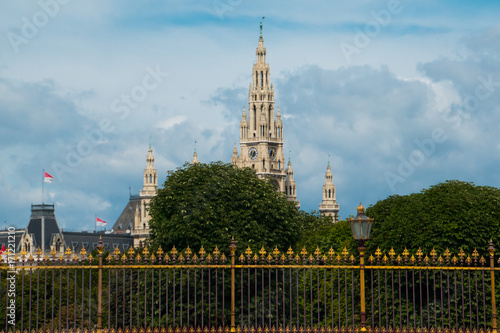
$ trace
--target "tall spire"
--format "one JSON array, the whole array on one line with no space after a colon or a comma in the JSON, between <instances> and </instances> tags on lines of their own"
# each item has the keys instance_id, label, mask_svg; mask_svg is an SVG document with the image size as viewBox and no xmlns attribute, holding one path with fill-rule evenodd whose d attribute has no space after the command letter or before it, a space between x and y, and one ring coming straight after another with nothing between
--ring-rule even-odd
<instances>
[{"instance_id":1,"label":"tall spire","mask_svg":"<svg viewBox=\"0 0 500 333\"><path fill-rule=\"evenodd\" d=\"M329 157L327 166L327 170L325 174L325 182L323 186L322 196L323 200L319 206L319 210L322 216L328 216L332 217L333 222L337 222L338 220L339 205L336 201L336 189L333 183L333 175L331 171L330 158L330 154Z\"/></svg>"},{"instance_id":2,"label":"tall spire","mask_svg":"<svg viewBox=\"0 0 500 333\"><path fill-rule=\"evenodd\" d=\"M155 169L154 162L155 160L152 147L151 142L148 149L148 153L146 159L146 168L144 169L143 188L140 194L148 196L152 195L156 195L156 191L158 187L157 182L157 170Z\"/></svg>"},{"instance_id":3,"label":"tall spire","mask_svg":"<svg viewBox=\"0 0 500 333\"><path fill-rule=\"evenodd\" d=\"M195 141L194 151L193 156L193 158L191 162L192 165L198 163L199 163L199 161L197 157L196 145L197 141Z\"/></svg>"}]
</instances>

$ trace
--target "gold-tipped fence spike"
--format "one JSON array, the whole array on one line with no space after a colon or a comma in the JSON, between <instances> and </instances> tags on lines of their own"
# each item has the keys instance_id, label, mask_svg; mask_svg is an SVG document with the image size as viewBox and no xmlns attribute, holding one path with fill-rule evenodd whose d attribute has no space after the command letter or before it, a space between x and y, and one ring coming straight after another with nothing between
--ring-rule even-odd
<instances>
[{"instance_id":1,"label":"gold-tipped fence spike","mask_svg":"<svg viewBox=\"0 0 500 333\"><path fill-rule=\"evenodd\" d=\"M220 254L220 252L217 246L216 246L212 253L213 253L214 258L215 257L218 257Z\"/></svg>"},{"instance_id":2,"label":"gold-tipped fence spike","mask_svg":"<svg viewBox=\"0 0 500 333\"><path fill-rule=\"evenodd\" d=\"M433 248L430 253L430 257L431 256L434 261L436 256L437 256L437 252L434 247Z\"/></svg>"},{"instance_id":3,"label":"gold-tipped fence spike","mask_svg":"<svg viewBox=\"0 0 500 333\"><path fill-rule=\"evenodd\" d=\"M65 255L69 258L71 257L72 251L70 247L67 247L65 253Z\"/></svg>"},{"instance_id":4,"label":"gold-tipped fence spike","mask_svg":"<svg viewBox=\"0 0 500 333\"><path fill-rule=\"evenodd\" d=\"M425 264L429 264L430 260L430 258L426 255L425 254L424 260Z\"/></svg>"},{"instance_id":5,"label":"gold-tipped fence spike","mask_svg":"<svg viewBox=\"0 0 500 333\"><path fill-rule=\"evenodd\" d=\"M474 260L478 260L477 259L479 256L479 254L476 248L475 248L472 254L472 258L473 256Z\"/></svg>"},{"instance_id":6,"label":"gold-tipped fence spike","mask_svg":"<svg viewBox=\"0 0 500 333\"><path fill-rule=\"evenodd\" d=\"M126 261L127 259L127 257L125 253L124 252L121 258L122 261Z\"/></svg>"},{"instance_id":7,"label":"gold-tipped fence spike","mask_svg":"<svg viewBox=\"0 0 500 333\"><path fill-rule=\"evenodd\" d=\"M150 253L146 245L143 250L143 253L142 253L144 257L144 258L148 257L149 253Z\"/></svg>"},{"instance_id":8,"label":"gold-tipped fence spike","mask_svg":"<svg viewBox=\"0 0 500 333\"><path fill-rule=\"evenodd\" d=\"M131 257L135 254L135 251L133 247L129 247L128 251L127 252L128 256Z\"/></svg>"},{"instance_id":9,"label":"gold-tipped fence spike","mask_svg":"<svg viewBox=\"0 0 500 333\"><path fill-rule=\"evenodd\" d=\"M287 255L290 257L292 257L294 255L294 251L292 250L291 245L287 251Z\"/></svg>"},{"instance_id":10,"label":"gold-tipped fence spike","mask_svg":"<svg viewBox=\"0 0 500 333\"><path fill-rule=\"evenodd\" d=\"M351 254L349 258L350 263L351 262L354 262L355 260L355 258L353 254Z\"/></svg>"},{"instance_id":11,"label":"gold-tipped fence spike","mask_svg":"<svg viewBox=\"0 0 500 333\"><path fill-rule=\"evenodd\" d=\"M380 247L377 247L376 252L375 250L375 255L377 258L378 259L379 259L382 253Z\"/></svg>"},{"instance_id":12,"label":"gold-tipped fence spike","mask_svg":"<svg viewBox=\"0 0 500 333\"><path fill-rule=\"evenodd\" d=\"M198 257L196 253L195 252L192 258L192 261L197 262L199 258Z\"/></svg>"},{"instance_id":13,"label":"gold-tipped fence spike","mask_svg":"<svg viewBox=\"0 0 500 333\"><path fill-rule=\"evenodd\" d=\"M227 258L223 252L220 258L221 261L224 262L228 259Z\"/></svg>"},{"instance_id":14,"label":"gold-tipped fence spike","mask_svg":"<svg viewBox=\"0 0 500 333\"><path fill-rule=\"evenodd\" d=\"M485 258L482 256L481 257L479 261L481 265L484 265L486 262Z\"/></svg>"},{"instance_id":15,"label":"gold-tipped fence spike","mask_svg":"<svg viewBox=\"0 0 500 333\"><path fill-rule=\"evenodd\" d=\"M87 250L86 252L85 247L81 247L83 248L80 250L80 254L83 258L84 257L87 255Z\"/></svg>"},{"instance_id":16,"label":"gold-tipped fence spike","mask_svg":"<svg viewBox=\"0 0 500 333\"><path fill-rule=\"evenodd\" d=\"M411 255L410 260L411 263L414 264L415 264L417 260L416 259L414 255Z\"/></svg>"},{"instance_id":17,"label":"gold-tipped fence spike","mask_svg":"<svg viewBox=\"0 0 500 333\"><path fill-rule=\"evenodd\" d=\"M301 251L300 253L302 257L306 257L308 253L305 247L306 246L304 246Z\"/></svg>"},{"instance_id":18,"label":"gold-tipped fence spike","mask_svg":"<svg viewBox=\"0 0 500 333\"><path fill-rule=\"evenodd\" d=\"M152 253L150 259L152 262L156 261L156 257L155 257L154 253Z\"/></svg>"},{"instance_id":19,"label":"gold-tipped fence spike","mask_svg":"<svg viewBox=\"0 0 500 333\"><path fill-rule=\"evenodd\" d=\"M56 253L55 248L53 248L50 253L51 256L54 257L56 256L57 252Z\"/></svg>"},{"instance_id":20,"label":"gold-tipped fence spike","mask_svg":"<svg viewBox=\"0 0 500 333\"><path fill-rule=\"evenodd\" d=\"M286 259L286 258L285 254L282 254L280 258L282 260L280 261L285 261Z\"/></svg>"},{"instance_id":21,"label":"gold-tipped fence spike","mask_svg":"<svg viewBox=\"0 0 500 333\"><path fill-rule=\"evenodd\" d=\"M259 258L257 254L254 254L253 259L255 261L257 261Z\"/></svg>"},{"instance_id":22,"label":"gold-tipped fence spike","mask_svg":"<svg viewBox=\"0 0 500 333\"><path fill-rule=\"evenodd\" d=\"M87 258L89 261L90 262L92 262L94 260L94 256L93 258L92 254L89 254Z\"/></svg>"},{"instance_id":23,"label":"gold-tipped fence spike","mask_svg":"<svg viewBox=\"0 0 500 333\"><path fill-rule=\"evenodd\" d=\"M178 253L177 248L176 250L175 244L170 252L173 257L175 257Z\"/></svg>"},{"instance_id":24,"label":"gold-tipped fence spike","mask_svg":"<svg viewBox=\"0 0 500 333\"><path fill-rule=\"evenodd\" d=\"M396 254L392 246L391 248L388 254L389 254L390 258L391 258L392 261L393 259L393 258L395 255Z\"/></svg>"},{"instance_id":25,"label":"gold-tipped fence spike","mask_svg":"<svg viewBox=\"0 0 500 333\"><path fill-rule=\"evenodd\" d=\"M314 255L318 257L321 255L322 255L322 253L320 249L318 248L320 247L317 247L314 252Z\"/></svg>"},{"instance_id":26,"label":"gold-tipped fence spike","mask_svg":"<svg viewBox=\"0 0 500 333\"><path fill-rule=\"evenodd\" d=\"M455 256L453 256L452 260L451 260L453 264L457 264L458 260L459 259Z\"/></svg>"},{"instance_id":27,"label":"gold-tipped fence spike","mask_svg":"<svg viewBox=\"0 0 500 333\"><path fill-rule=\"evenodd\" d=\"M156 252L158 257L162 257L162 256L164 253L164 251L163 251L161 246L159 246L158 250Z\"/></svg>"},{"instance_id":28,"label":"gold-tipped fence spike","mask_svg":"<svg viewBox=\"0 0 500 333\"><path fill-rule=\"evenodd\" d=\"M281 253L278 249L276 245L272 253L274 257L275 257L277 258Z\"/></svg>"},{"instance_id":29,"label":"gold-tipped fence spike","mask_svg":"<svg viewBox=\"0 0 500 333\"><path fill-rule=\"evenodd\" d=\"M207 261L210 262L211 262L213 258L212 257L210 253L209 253L206 258Z\"/></svg>"},{"instance_id":30,"label":"gold-tipped fence spike","mask_svg":"<svg viewBox=\"0 0 500 333\"><path fill-rule=\"evenodd\" d=\"M314 260L314 258L311 253L308 258L309 262L313 262Z\"/></svg>"},{"instance_id":31,"label":"gold-tipped fence spike","mask_svg":"<svg viewBox=\"0 0 500 333\"><path fill-rule=\"evenodd\" d=\"M405 248L402 254L405 258L405 261L406 259L409 255L409 252L406 247Z\"/></svg>"},{"instance_id":32,"label":"gold-tipped fence spike","mask_svg":"<svg viewBox=\"0 0 500 333\"><path fill-rule=\"evenodd\" d=\"M240 254L239 259L238 257L239 261L243 262L246 258L243 254Z\"/></svg>"},{"instance_id":33,"label":"gold-tipped fence spike","mask_svg":"<svg viewBox=\"0 0 500 333\"><path fill-rule=\"evenodd\" d=\"M179 261L183 262L185 259L185 258L182 253L181 253L178 258Z\"/></svg>"},{"instance_id":34,"label":"gold-tipped fence spike","mask_svg":"<svg viewBox=\"0 0 500 333\"><path fill-rule=\"evenodd\" d=\"M109 253L106 259L109 263L110 262L114 259L112 255L110 254L112 253Z\"/></svg>"},{"instance_id":35,"label":"gold-tipped fence spike","mask_svg":"<svg viewBox=\"0 0 500 333\"><path fill-rule=\"evenodd\" d=\"M422 256L423 256L423 252L420 247L419 247L417 251L416 250L416 254L417 256L419 261L420 261Z\"/></svg>"},{"instance_id":36,"label":"gold-tipped fence spike","mask_svg":"<svg viewBox=\"0 0 500 333\"><path fill-rule=\"evenodd\" d=\"M332 257L335 255L335 252L331 246L328 252L328 254L331 258Z\"/></svg>"},{"instance_id":37,"label":"gold-tipped fence spike","mask_svg":"<svg viewBox=\"0 0 500 333\"><path fill-rule=\"evenodd\" d=\"M29 261L33 261L34 259L34 258L30 252L28 259ZM70 257L69 259L71 259Z\"/></svg>"},{"instance_id":38,"label":"gold-tipped fence spike","mask_svg":"<svg viewBox=\"0 0 500 333\"><path fill-rule=\"evenodd\" d=\"M323 254L321 258L322 258L323 262L327 262L328 258L326 254Z\"/></svg>"},{"instance_id":39,"label":"gold-tipped fence spike","mask_svg":"<svg viewBox=\"0 0 500 333\"><path fill-rule=\"evenodd\" d=\"M450 260L449 259L451 255L451 253L448 248L447 248L443 254L446 258L446 260Z\"/></svg>"},{"instance_id":40,"label":"gold-tipped fence spike","mask_svg":"<svg viewBox=\"0 0 500 333\"><path fill-rule=\"evenodd\" d=\"M370 257L368 259L369 262L372 263L376 260L375 259L373 255L370 255Z\"/></svg>"},{"instance_id":41,"label":"gold-tipped fence spike","mask_svg":"<svg viewBox=\"0 0 500 333\"><path fill-rule=\"evenodd\" d=\"M349 254L349 253L346 247L345 246L342 252L342 254L344 257L345 259Z\"/></svg>"},{"instance_id":42,"label":"gold-tipped fence spike","mask_svg":"<svg viewBox=\"0 0 500 333\"><path fill-rule=\"evenodd\" d=\"M269 261L272 261L273 259L273 258L270 253L269 253L267 257L268 262Z\"/></svg>"},{"instance_id":43,"label":"gold-tipped fence spike","mask_svg":"<svg viewBox=\"0 0 500 333\"><path fill-rule=\"evenodd\" d=\"M40 248L41 247L38 247L36 253L35 251L35 256L36 254L39 258L42 254L42 252Z\"/></svg>"},{"instance_id":44,"label":"gold-tipped fence spike","mask_svg":"<svg viewBox=\"0 0 500 333\"><path fill-rule=\"evenodd\" d=\"M199 253L201 258L203 258L206 253L206 252L203 245L202 245L199 252L197 253Z\"/></svg>"},{"instance_id":45,"label":"gold-tipped fence spike","mask_svg":"<svg viewBox=\"0 0 500 333\"><path fill-rule=\"evenodd\" d=\"M464 256L465 258L465 253L462 248L461 248L458 254L458 255L461 261L463 258Z\"/></svg>"},{"instance_id":46,"label":"gold-tipped fence spike","mask_svg":"<svg viewBox=\"0 0 500 333\"><path fill-rule=\"evenodd\" d=\"M20 254L23 258L24 257L28 254L27 253L23 244L21 251L20 250Z\"/></svg>"},{"instance_id":47,"label":"gold-tipped fence spike","mask_svg":"<svg viewBox=\"0 0 500 333\"><path fill-rule=\"evenodd\" d=\"M468 265L470 265L472 261L471 257L469 256L468 255L465 261L467 264Z\"/></svg>"},{"instance_id":48,"label":"gold-tipped fence spike","mask_svg":"<svg viewBox=\"0 0 500 333\"><path fill-rule=\"evenodd\" d=\"M442 256L440 255L439 254L438 260L437 260L440 265L442 265L444 262L444 260Z\"/></svg>"},{"instance_id":49,"label":"gold-tipped fence spike","mask_svg":"<svg viewBox=\"0 0 500 333\"><path fill-rule=\"evenodd\" d=\"M300 257L297 253L295 257L296 258L294 258L297 263L300 259Z\"/></svg>"},{"instance_id":50,"label":"gold-tipped fence spike","mask_svg":"<svg viewBox=\"0 0 500 333\"><path fill-rule=\"evenodd\" d=\"M389 259L388 259L387 255L384 255L382 259L382 260L383 263L387 263Z\"/></svg>"},{"instance_id":51,"label":"gold-tipped fence spike","mask_svg":"<svg viewBox=\"0 0 500 333\"><path fill-rule=\"evenodd\" d=\"M192 252L192 251L189 246L190 245L188 245L185 251L185 253L186 257L190 258L189 257L191 256Z\"/></svg>"},{"instance_id":52,"label":"gold-tipped fence spike","mask_svg":"<svg viewBox=\"0 0 500 333\"><path fill-rule=\"evenodd\" d=\"M141 257L139 253L138 253L136 257L135 258L136 261L140 261L141 259Z\"/></svg>"},{"instance_id":53,"label":"gold-tipped fence spike","mask_svg":"<svg viewBox=\"0 0 500 333\"><path fill-rule=\"evenodd\" d=\"M120 249L119 251L118 244L115 248L113 253L116 258L119 258L121 254Z\"/></svg>"},{"instance_id":54,"label":"gold-tipped fence spike","mask_svg":"<svg viewBox=\"0 0 500 333\"><path fill-rule=\"evenodd\" d=\"M262 247L259 252L259 254L262 255L260 256L264 258L267 253L263 246Z\"/></svg>"},{"instance_id":55,"label":"gold-tipped fence spike","mask_svg":"<svg viewBox=\"0 0 500 333\"><path fill-rule=\"evenodd\" d=\"M247 257L251 257L252 253L253 253L249 246L248 245L246 251L245 249L245 254Z\"/></svg>"}]
</instances>

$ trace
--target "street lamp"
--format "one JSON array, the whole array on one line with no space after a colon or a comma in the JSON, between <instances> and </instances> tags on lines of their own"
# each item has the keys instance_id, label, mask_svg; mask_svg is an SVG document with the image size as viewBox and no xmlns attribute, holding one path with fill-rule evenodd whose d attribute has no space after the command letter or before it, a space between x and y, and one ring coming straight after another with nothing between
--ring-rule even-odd
<instances>
[{"instance_id":1,"label":"street lamp","mask_svg":"<svg viewBox=\"0 0 500 333\"><path fill-rule=\"evenodd\" d=\"M358 241L359 245L358 249L360 256L360 280L361 314L361 327L360 332L367 332L366 325L365 298L365 289L364 266L364 253L366 249L364 245L365 241L369 239L372 227L374 220L370 218L365 215L365 209L360 202L360 204L357 208L357 213L356 217L347 219L350 225L353 236L354 239Z\"/></svg>"}]
</instances>

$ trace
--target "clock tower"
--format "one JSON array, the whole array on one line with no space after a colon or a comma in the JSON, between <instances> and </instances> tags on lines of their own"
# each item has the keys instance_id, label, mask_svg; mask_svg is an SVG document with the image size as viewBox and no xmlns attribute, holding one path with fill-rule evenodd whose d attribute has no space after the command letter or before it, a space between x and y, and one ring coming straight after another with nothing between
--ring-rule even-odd
<instances>
[{"instance_id":1,"label":"clock tower","mask_svg":"<svg viewBox=\"0 0 500 333\"><path fill-rule=\"evenodd\" d=\"M253 66L252 75L252 81L249 88L248 112L244 107L240 124L240 157L235 145L233 152L231 163L239 167L249 167L255 170L257 175L262 178L269 177L273 179L277 190L285 193L285 182L287 178L283 148L283 125L279 108L275 111L273 86L270 82L270 68L266 60L266 50L262 33L262 23L261 21L259 42L256 52L256 62ZM296 201L296 196L287 194L287 198L291 201Z\"/></svg>"}]
</instances>

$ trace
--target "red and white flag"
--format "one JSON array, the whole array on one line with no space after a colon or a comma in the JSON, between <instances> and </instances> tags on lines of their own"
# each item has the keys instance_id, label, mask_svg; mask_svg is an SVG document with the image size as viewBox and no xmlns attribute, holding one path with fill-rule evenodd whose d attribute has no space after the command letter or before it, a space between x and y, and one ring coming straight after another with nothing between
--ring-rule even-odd
<instances>
[{"instance_id":1,"label":"red and white flag","mask_svg":"<svg viewBox=\"0 0 500 333\"><path fill-rule=\"evenodd\" d=\"M50 173L44 172L44 182L47 183L52 183L54 179L54 177L49 174Z\"/></svg>"},{"instance_id":2,"label":"red and white flag","mask_svg":"<svg viewBox=\"0 0 500 333\"><path fill-rule=\"evenodd\" d=\"M0 255L4 254L6 251L5 246L3 243L1 250L0 251Z\"/></svg>"},{"instance_id":3,"label":"red and white flag","mask_svg":"<svg viewBox=\"0 0 500 333\"><path fill-rule=\"evenodd\" d=\"M107 224L107 222L106 221L101 219L97 217L96 218L96 226L106 226Z\"/></svg>"}]
</instances>

